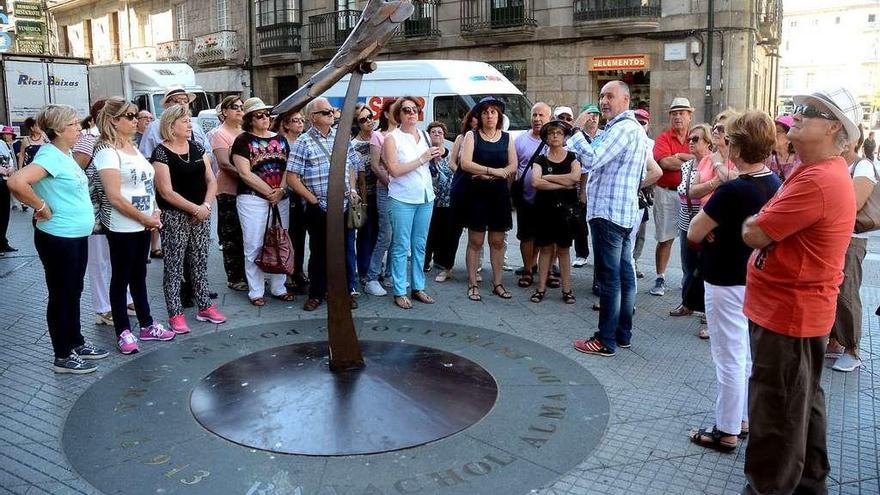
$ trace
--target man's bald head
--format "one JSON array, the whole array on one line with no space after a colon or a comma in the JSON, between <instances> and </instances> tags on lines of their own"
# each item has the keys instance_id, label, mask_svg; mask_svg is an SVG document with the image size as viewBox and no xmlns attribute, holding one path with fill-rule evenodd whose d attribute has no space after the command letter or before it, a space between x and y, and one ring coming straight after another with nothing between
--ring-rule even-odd
<instances>
[{"instance_id":1,"label":"man's bald head","mask_svg":"<svg viewBox=\"0 0 880 495\"><path fill-rule=\"evenodd\" d=\"M531 116L532 132L534 136L538 136L543 125L550 121L551 117L551 107L547 104L543 102L538 102L533 105L531 112Z\"/></svg>"},{"instance_id":2,"label":"man's bald head","mask_svg":"<svg viewBox=\"0 0 880 495\"><path fill-rule=\"evenodd\" d=\"M600 109L604 117L609 120L629 109L630 103L630 90L627 84L618 80L607 82L603 87L600 96Z\"/></svg>"}]
</instances>

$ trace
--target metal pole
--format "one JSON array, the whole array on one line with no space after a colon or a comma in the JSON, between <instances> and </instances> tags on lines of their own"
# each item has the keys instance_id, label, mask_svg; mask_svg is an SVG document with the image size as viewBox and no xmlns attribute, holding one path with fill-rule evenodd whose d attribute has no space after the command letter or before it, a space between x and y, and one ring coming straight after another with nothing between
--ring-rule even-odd
<instances>
[{"instance_id":1,"label":"metal pole","mask_svg":"<svg viewBox=\"0 0 880 495\"><path fill-rule=\"evenodd\" d=\"M713 117L712 75L713 61L714 16L715 4L714 0L708 0L708 19L707 38L705 60L706 58L706 76L704 102L704 122L711 122Z\"/></svg>"},{"instance_id":2,"label":"metal pole","mask_svg":"<svg viewBox=\"0 0 880 495\"><path fill-rule=\"evenodd\" d=\"M328 294L328 336L330 352L330 370L335 371L344 371L364 368L364 362L351 315L351 301L347 282L345 224L343 203L344 195L347 191L346 165L348 148L350 143L352 121L363 74L371 72L376 68L373 62L365 62L356 68L351 75L332 151L327 202L326 251Z\"/></svg>"}]
</instances>

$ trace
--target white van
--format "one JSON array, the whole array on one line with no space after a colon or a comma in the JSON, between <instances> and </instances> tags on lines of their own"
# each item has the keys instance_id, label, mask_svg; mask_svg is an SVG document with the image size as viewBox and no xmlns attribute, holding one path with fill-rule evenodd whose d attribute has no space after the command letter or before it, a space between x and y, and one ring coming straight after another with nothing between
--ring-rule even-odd
<instances>
[{"instance_id":1,"label":"white van","mask_svg":"<svg viewBox=\"0 0 880 495\"><path fill-rule=\"evenodd\" d=\"M469 109L485 96L494 96L505 103L505 129L512 131L525 131L530 129L531 102L499 72L487 63L455 60L413 60L409 61L377 61L377 70L364 76L357 101L365 102L377 119L385 98L408 95L416 97L423 102L419 125L423 129L432 121L442 121L449 130L448 139L453 139L460 130L462 121ZM350 76L348 75L323 94L335 108L342 107Z\"/></svg>"},{"instance_id":2,"label":"white van","mask_svg":"<svg viewBox=\"0 0 880 495\"><path fill-rule=\"evenodd\" d=\"M195 94L196 98L191 105L193 116L210 107L204 90L196 84L194 71L188 64L177 62L144 62L142 63L123 63L107 65L94 65L89 67L91 96L96 97L123 96L126 100L134 101L140 109L149 110L157 120L165 109L160 104L167 87L176 84L181 84L190 92Z\"/></svg>"}]
</instances>

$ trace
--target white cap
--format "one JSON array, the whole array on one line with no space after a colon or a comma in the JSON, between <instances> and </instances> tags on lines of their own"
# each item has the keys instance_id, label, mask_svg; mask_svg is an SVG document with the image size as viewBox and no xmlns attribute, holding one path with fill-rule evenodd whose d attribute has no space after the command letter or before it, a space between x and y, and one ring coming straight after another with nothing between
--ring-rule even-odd
<instances>
[{"instance_id":1,"label":"white cap","mask_svg":"<svg viewBox=\"0 0 880 495\"><path fill-rule=\"evenodd\" d=\"M554 118L558 118L559 116L563 114L567 114L572 117L574 117L574 114L571 108L566 106L560 106L555 109L553 114Z\"/></svg>"}]
</instances>

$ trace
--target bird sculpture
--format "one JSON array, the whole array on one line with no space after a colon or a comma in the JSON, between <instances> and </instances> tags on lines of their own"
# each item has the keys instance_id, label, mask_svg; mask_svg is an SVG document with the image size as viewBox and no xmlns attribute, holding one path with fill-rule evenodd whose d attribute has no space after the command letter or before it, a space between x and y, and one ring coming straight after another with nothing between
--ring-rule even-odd
<instances>
[{"instance_id":1,"label":"bird sculpture","mask_svg":"<svg viewBox=\"0 0 880 495\"><path fill-rule=\"evenodd\" d=\"M342 78L376 55L393 35L401 23L410 17L414 10L411 0L369 0L358 22L348 37L328 64L309 79L307 83L286 98L273 108L272 113L276 115L301 109L310 101L320 96Z\"/></svg>"}]
</instances>

